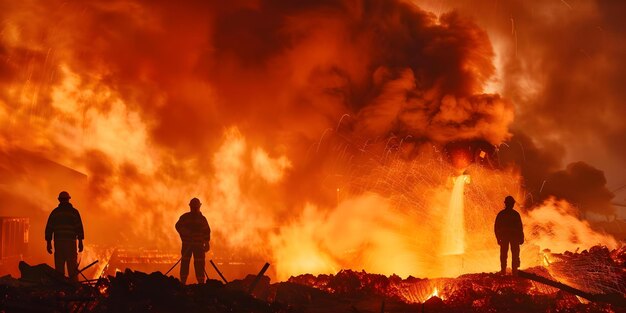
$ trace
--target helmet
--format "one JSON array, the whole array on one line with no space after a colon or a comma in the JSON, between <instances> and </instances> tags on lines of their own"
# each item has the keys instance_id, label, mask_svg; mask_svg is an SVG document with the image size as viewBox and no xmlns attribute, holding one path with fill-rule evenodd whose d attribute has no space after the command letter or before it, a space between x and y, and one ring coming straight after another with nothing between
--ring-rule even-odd
<instances>
[{"instance_id":1,"label":"helmet","mask_svg":"<svg viewBox=\"0 0 626 313\"><path fill-rule=\"evenodd\" d=\"M195 208L200 207L201 203L202 204L198 198L192 198L189 203L189 206L193 208L195 207L197 207Z\"/></svg>"},{"instance_id":2,"label":"helmet","mask_svg":"<svg viewBox=\"0 0 626 313\"><path fill-rule=\"evenodd\" d=\"M58 200L67 200L71 199L71 197L67 191L64 191L60 192L58 196Z\"/></svg>"},{"instance_id":3,"label":"helmet","mask_svg":"<svg viewBox=\"0 0 626 313\"><path fill-rule=\"evenodd\" d=\"M511 196L510 195L505 198L504 203L508 205L511 204L511 205L516 203L515 199Z\"/></svg>"}]
</instances>

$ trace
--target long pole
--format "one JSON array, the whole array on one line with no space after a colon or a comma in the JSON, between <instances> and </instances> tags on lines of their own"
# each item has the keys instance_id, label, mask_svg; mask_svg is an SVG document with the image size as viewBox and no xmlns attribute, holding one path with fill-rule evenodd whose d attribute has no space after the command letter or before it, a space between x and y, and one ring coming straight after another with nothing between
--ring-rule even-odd
<instances>
[{"instance_id":1,"label":"long pole","mask_svg":"<svg viewBox=\"0 0 626 313\"><path fill-rule=\"evenodd\" d=\"M182 255L181 258L179 258L177 262L165 273L165 277L166 276L181 262L182 258Z\"/></svg>"},{"instance_id":2,"label":"long pole","mask_svg":"<svg viewBox=\"0 0 626 313\"><path fill-rule=\"evenodd\" d=\"M99 260L96 260L94 261L88 265L84 267L84 268L79 271L79 273L81 273L92 266L99 262Z\"/></svg>"},{"instance_id":3,"label":"long pole","mask_svg":"<svg viewBox=\"0 0 626 313\"><path fill-rule=\"evenodd\" d=\"M209 278L209 276L206 270L206 268L203 268L205 277L206 279L205 283L208 282Z\"/></svg>"},{"instance_id":4,"label":"long pole","mask_svg":"<svg viewBox=\"0 0 626 313\"><path fill-rule=\"evenodd\" d=\"M214 260L210 260L210 262L213 267L224 282L226 284L228 284L228 282L216 265L213 261Z\"/></svg>"}]
</instances>

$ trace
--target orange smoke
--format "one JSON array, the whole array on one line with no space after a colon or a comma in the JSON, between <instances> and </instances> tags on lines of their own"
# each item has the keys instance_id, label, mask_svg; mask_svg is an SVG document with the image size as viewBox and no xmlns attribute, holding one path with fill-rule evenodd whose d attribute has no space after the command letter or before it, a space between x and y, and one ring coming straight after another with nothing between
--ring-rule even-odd
<instances>
[{"instance_id":1,"label":"orange smoke","mask_svg":"<svg viewBox=\"0 0 626 313\"><path fill-rule=\"evenodd\" d=\"M524 219L524 228L527 240L537 245L542 249L549 249L554 252L574 251L596 245L602 245L606 246L610 249L616 249L620 245L616 239L609 235L600 233L592 229L589 223L576 217L576 209L570 204L565 201L558 201L554 199L549 199L542 204L537 208L527 213Z\"/></svg>"}]
</instances>

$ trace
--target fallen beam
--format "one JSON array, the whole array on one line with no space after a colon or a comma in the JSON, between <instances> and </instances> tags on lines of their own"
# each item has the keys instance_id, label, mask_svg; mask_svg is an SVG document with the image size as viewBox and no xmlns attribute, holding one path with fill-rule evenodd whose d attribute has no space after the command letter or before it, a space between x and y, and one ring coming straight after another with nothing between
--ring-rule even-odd
<instances>
[{"instance_id":1,"label":"fallen beam","mask_svg":"<svg viewBox=\"0 0 626 313\"><path fill-rule=\"evenodd\" d=\"M211 259L210 262L213 267L218 274L221 278L225 284L228 284L228 282L216 265ZM208 278L208 275L207 276Z\"/></svg>"},{"instance_id":2,"label":"fallen beam","mask_svg":"<svg viewBox=\"0 0 626 313\"><path fill-rule=\"evenodd\" d=\"M83 268L84 269L79 270L79 272L77 272L82 274L82 272L99 262L99 260L96 260L94 261L88 265Z\"/></svg>"},{"instance_id":3,"label":"fallen beam","mask_svg":"<svg viewBox=\"0 0 626 313\"><path fill-rule=\"evenodd\" d=\"M82 269L78 270L77 275L80 274L86 281L90 280L83 274L83 271L87 269L97 263L98 263L98 260L96 260L88 265Z\"/></svg>"},{"instance_id":4,"label":"fallen beam","mask_svg":"<svg viewBox=\"0 0 626 313\"><path fill-rule=\"evenodd\" d=\"M547 285L551 286L570 293L588 300L594 302L602 302L610 304L621 307L626 307L626 299L624 296L617 294L594 294L586 292L564 284L549 279L538 275L518 270L518 276L541 283Z\"/></svg>"},{"instance_id":5,"label":"fallen beam","mask_svg":"<svg viewBox=\"0 0 626 313\"><path fill-rule=\"evenodd\" d=\"M252 294L253 291L256 286L265 273L269 267L270 265L269 263L265 263L265 264L252 283L249 288L248 293Z\"/></svg>"}]
</instances>

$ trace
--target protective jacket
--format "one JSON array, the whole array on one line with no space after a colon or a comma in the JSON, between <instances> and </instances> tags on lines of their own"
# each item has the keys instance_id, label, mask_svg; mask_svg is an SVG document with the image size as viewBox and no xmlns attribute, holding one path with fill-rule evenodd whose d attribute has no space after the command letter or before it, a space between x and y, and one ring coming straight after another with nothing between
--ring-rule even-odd
<instances>
[{"instance_id":1,"label":"protective jacket","mask_svg":"<svg viewBox=\"0 0 626 313\"><path fill-rule=\"evenodd\" d=\"M494 230L496 237L498 242L512 242L518 244L522 244L524 241L524 236L522 223L521 218L518 212L512 209L504 209L498 213L495 221Z\"/></svg>"},{"instance_id":2,"label":"protective jacket","mask_svg":"<svg viewBox=\"0 0 626 313\"><path fill-rule=\"evenodd\" d=\"M84 231L82 221L79 212L73 207L71 203L60 203L59 206L52 211L48 219L45 230L45 240L49 241L53 239L56 241L63 240L84 240Z\"/></svg>"},{"instance_id":3,"label":"protective jacket","mask_svg":"<svg viewBox=\"0 0 626 313\"><path fill-rule=\"evenodd\" d=\"M205 217L199 212L187 212L181 216L175 226L182 240L183 244L189 244L194 245L207 243L210 239L210 233L211 231L208 223Z\"/></svg>"}]
</instances>

